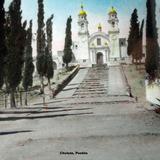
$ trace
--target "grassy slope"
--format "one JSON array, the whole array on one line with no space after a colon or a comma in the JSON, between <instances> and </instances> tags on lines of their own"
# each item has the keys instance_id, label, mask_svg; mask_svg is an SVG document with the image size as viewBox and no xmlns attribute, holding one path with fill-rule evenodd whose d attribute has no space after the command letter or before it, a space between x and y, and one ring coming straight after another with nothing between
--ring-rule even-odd
<instances>
[{"instance_id":1,"label":"grassy slope","mask_svg":"<svg viewBox=\"0 0 160 160\"><path fill-rule=\"evenodd\" d=\"M146 102L145 95L145 84L144 79L145 81L144 77L145 79L145 71L144 69L138 70L137 71L135 65L124 65L123 68L124 66L124 70L128 80L129 85L130 84L132 91L132 93L134 97L138 97L138 101L143 103Z\"/></svg>"}]
</instances>

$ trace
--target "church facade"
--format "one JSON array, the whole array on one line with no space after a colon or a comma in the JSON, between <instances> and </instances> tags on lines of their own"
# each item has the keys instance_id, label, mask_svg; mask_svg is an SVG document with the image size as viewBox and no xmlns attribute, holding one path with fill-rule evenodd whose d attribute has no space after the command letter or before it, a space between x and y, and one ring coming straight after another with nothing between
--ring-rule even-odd
<instances>
[{"instance_id":1,"label":"church facade","mask_svg":"<svg viewBox=\"0 0 160 160\"><path fill-rule=\"evenodd\" d=\"M97 32L96 32L92 34L89 33L88 24L87 14L83 6L81 6L81 10L79 14L78 15L78 38L77 42L73 42L73 44L72 51L73 49L74 58L73 62L85 67L90 67L93 65L100 65L104 64L111 65L118 64L125 61L128 58L127 53L127 43L125 38L121 38L119 37L120 31L118 26L119 22L118 15L116 10L113 6L110 10L108 14L108 21L110 28L109 26L108 32L103 32L101 24L98 25Z\"/></svg>"}]
</instances>

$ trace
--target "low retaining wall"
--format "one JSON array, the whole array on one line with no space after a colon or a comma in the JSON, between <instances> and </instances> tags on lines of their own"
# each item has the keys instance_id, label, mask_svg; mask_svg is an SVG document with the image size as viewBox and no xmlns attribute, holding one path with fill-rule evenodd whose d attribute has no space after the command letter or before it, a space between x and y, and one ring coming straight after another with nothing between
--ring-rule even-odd
<instances>
[{"instance_id":1,"label":"low retaining wall","mask_svg":"<svg viewBox=\"0 0 160 160\"><path fill-rule=\"evenodd\" d=\"M121 65L121 71L124 77L124 80L126 84L126 93L129 95L127 96L133 97L131 87L129 84L127 77L125 73L125 71L122 64Z\"/></svg>"},{"instance_id":2,"label":"low retaining wall","mask_svg":"<svg viewBox=\"0 0 160 160\"><path fill-rule=\"evenodd\" d=\"M156 82L149 83L147 79L145 82L146 90L146 100L151 103L153 104L160 105L160 101L157 99L160 99L160 83L156 83Z\"/></svg>"},{"instance_id":3,"label":"low retaining wall","mask_svg":"<svg viewBox=\"0 0 160 160\"><path fill-rule=\"evenodd\" d=\"M74 69L69 76L66 76L68 77L64 79L61 84L58 84L54 91L53 95L53 99L60 91L62 91L65 86L73 79L78 72L80 68L79 64L78 67L77 65L75 69L74 67Z\"/></svg>"}]
</instances>

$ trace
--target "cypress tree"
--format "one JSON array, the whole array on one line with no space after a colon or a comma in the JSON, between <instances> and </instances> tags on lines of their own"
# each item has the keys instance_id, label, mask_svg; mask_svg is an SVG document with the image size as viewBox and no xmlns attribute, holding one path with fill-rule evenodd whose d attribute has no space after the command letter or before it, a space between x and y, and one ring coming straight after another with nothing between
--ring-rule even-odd
<instances>
[{"instance_id":1,"label":"cypress tree","mask_svg":"<svg viewBox=\"0 0 160 160\"><path fill-rule=\"evenodd\" d=\"M4 65L6 53L5 37L5 31L4 27L5 21L5 15L4 4L4 0L1 0L0 3L0 88L2 87L4 80Z\"/></svg>"},{"instance_id":2,"label":"cypress tree","mask_svg":"<svg viewBox=\"0 0 160 160\"><path fill-rule=\"evenodd\" d=\"M38 22L37 39L37 60L36 64L38 73L40 77L41 85L41 92L43 95L44 91L44 86L43 79L45 75L46 71L46 63L45 59L46 61L45 54L45 37L44 26L45 28L44 19L44 9L43 0L38 0Z\"/></svg>"},{"instance_id":3,"label":"cypress tree","mask_svg":"<svg viewBox=\"0 0 160 160\"><path fill-rule=\"evenodd\" d=\"M53 62L52 53L52 30L53 22L52 24L53 15L51 15L51 17L47 20L46 25L47 40L47 44L45 52L46 60L46 77L48 80L48 86L51 91L51 88L50 79L53 78L54 74Z\"/></svg>"},{"instance_id":4,"label":"cypress tree","mask_svg":"<svg viewBox=\"0 0 160 160\"><path fill-rule=\"evenodd\" d=\"M24 70L23 77L23 87L26 93L25 101L25 105L27 105L27 94L29 87L31 87L33 83L33 77L34 67L32 53L32 21L30 21L30 25L27 31L26 40L25 56Z\"/></svg>"},{"instance_id":5,"label":"cypress tree","mask_svg":"<svg viewBox=\"0 0 160 160\"><path fill-rule=\"evenodd\" d=\"M22 78L22 69L24 61L24 53L25 43L26 33L25 29L26 25L26 20L22 25L21 21L22 17L21 16L21 0L13 0L9 7L10 26L10 33L8 33L7 44L7 48L8 52L6 68L6 77L8 86L10 90L10 96L11 108L16 107L15 96L15 94L16 90L20 83Z\"/></svg>"},{"instance_id":6,"label":"cypress tree","mask_svg":"<svg viewBox=\"0 0 160 160\"><path fill-rule=\"evenodd\" d=\"M72 53L73 55L71 47L72 45L72 39L71 24L72 20L71 16L67 19L66 30L66 35L65 39L64 52L63 61L66 65L67 70L68 69L68 65L72 60Z\"/></svg>"},{"instance_id":7,"label":"cypress tree","mask_svg":"<svg viewBox=\"0 0 160 160\"><path fill-rule=\"evenodd\" d=\"M146 61L145 65L147 74L148 72L149 78L149 79L154 80L157 76L158 65L159 55L159 48L157 38L158 40L158 35L156 25L156 4L155 0L147 0L146 7L147 5L147 12L146 29Z\"/></svg>"},{"instance_id":8,"label":"cypress tree","mask_svg":"<svg viewBox=\"0 0 160 160\"><path fill-rule=\"evenodd\" d=\"M139 42L138 40L139 44L138 43L139 47L137 51L137 59L139 62L140 64L143 56L143 34L144 22L144 18L141 23L141 25L139 33Z\"/></svg>"},{"instance_id":9,"label":"cypress tree","mask_svg":"<svg viewBox=\"0 0 160 160\"><path fill-rule=\"evenodd\" d=\"M128 46L127 51L128 49L128 55L132 55L132 61L134 64L134 60L137 59L137 44L139 37L139 24L138 20L137 9L134 9L134 10L131 16L130 25L130 30L128 40Z\"/></svg>"},{"instance_id":10,"label":"cypress tree","mask_svg":"<svg viewBox=\"0 0 160 160\"><path fill-rule=\"evenodd\" d=\"M5 67L4 65L4 81L6 92L7 93L9 94L9 87L7 79L7 67L8 53L9 40L11 29L10 25L11 27L11 22L9 12L6 12L5 19L5 36L6 50Z\"/></svg>"}]
</instances>

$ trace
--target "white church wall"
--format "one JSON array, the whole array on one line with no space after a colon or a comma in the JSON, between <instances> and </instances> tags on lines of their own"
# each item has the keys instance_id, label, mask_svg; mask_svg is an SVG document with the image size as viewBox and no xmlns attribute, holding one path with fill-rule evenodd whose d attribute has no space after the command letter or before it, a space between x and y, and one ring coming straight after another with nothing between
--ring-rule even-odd
<instances>
[{"instance_id":1,"label":"white church wall","mask_svg":"<svg viewBox=\"0 0 160 160\"><path fill-rule=\"evenodd\" d=\"M120 54L119 41L118 35L114 33L113 33L111 34L110 35L110 50L111 48L110 59L111 61L117 59L121 58L120 57Z\"/></svg>"},{"instance_id":2,"label":"white church wall","mask_svg":"<svg viewBox=\"0 0 160 160\"><path fill-rule=\"evenodd\" d=\"M109 40L105 38L100 35L99 36L97 32L97 35L94 39L89 42L89 46L90 48L94 47L95 48L104 47L108 47L109 43ZM101 42L102 43L98 45L97 42L99 38Z\"/></svg>"}]
</instances>

